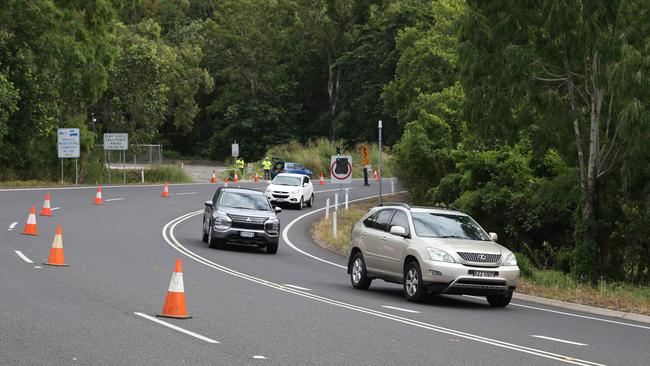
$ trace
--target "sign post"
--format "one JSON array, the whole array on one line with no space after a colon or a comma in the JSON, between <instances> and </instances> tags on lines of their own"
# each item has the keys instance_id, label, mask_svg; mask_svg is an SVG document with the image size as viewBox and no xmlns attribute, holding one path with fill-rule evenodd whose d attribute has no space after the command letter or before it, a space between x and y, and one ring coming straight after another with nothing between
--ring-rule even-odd
<instances>
[{"instance_id":1,"label":"sign post","mask_svg":"<svg viewBox=\"0 0 650 366\"><path fill-rule=\"evenodd\" d=\"M78 128L59 128L57 132L57 136L58 156L61 160L61 182L63 183L64 176L63 175L63 158L75 158L75 184L78 184L78 162L77 160L80 156L80 133Z\"/></svg>"},{"instance_id":2,"label":"sign post","mask_svg":"<svg viewBox=\"0 0 650 366\"><path fill-rule=\"evenodd\" d=\"M330 166L331 184L352 184L352 156L348 155L331 155L331 162Z\"/></svg>"},{"instance_id":3,"label":"sign post","mask_svg":"<svg viewBox=\"0 0 650 366\"><path fill-rule=\"evenodd\" d=\"M105 151L109 151L116 150L120 151L120 158L122 159L123 171L123 182L126 183L125 162L126 154L126 150L128 150L128 133L106 133L103 135L104 149ZM110 185L110 153L108 153L109 158L108 171L108 182Z\"/></svg>"},{"instance_id":4,"label":"sign post","mask_svg":"<svg viewBox=\"0 0 650 366\"><path fill-rule=\"evenodd\" d=\"M239 144L235 141L231 146L232 157L236 157L235 158L239 157Z\"/></svg>"},{"instance_id":5,"label":"sign post","mask_svg":"<svg viewBox=\"0 0 650 366\"><path fill-rule=\"evenodd\" d=\"M369 182L368 181L368 170L371 163L369 157L369 150L367 146L363 146L362 151L362 164L364 167L363 173L364 177L364 186L370 186Z\"/></svg>"}]
</instances>

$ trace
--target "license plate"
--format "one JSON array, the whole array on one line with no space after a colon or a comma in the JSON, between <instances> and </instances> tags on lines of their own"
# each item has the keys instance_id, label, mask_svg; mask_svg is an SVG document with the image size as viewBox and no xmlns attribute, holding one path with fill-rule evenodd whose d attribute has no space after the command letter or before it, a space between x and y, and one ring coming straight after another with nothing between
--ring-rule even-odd
<instances>
[{"instance_id":1,"label":"license plate","mask_svg":"<svg viewBox=\"0 0 650 366\"><path fill-rule=\"evenodd\" d=\"M278 198L277 197L276 202L282 202L285 200L282 198Z\"/></svg>"},{"instance_id":2,"label":"license plate","mask_svg":"<svg viewBox=\"0 0 650 366\"><path fill-rule=\"evenodd\" d=\"M498 272L480 271L479 271L473 270L475 271L470 271L470 274L476 277L497 277L495 276L499 273Z\"/></svg>"},{"instance_id":3,"label":"license plate","mask_svg":"<svg viewBox=\"0 0 650 366\"><path fill-rule=\"evenodd\" d=\"M253 238L255 235L255 233L253 232L242 231L241 233L240 231L240 235L243 237L249 238Z\"/></svg>"}]
</instances>

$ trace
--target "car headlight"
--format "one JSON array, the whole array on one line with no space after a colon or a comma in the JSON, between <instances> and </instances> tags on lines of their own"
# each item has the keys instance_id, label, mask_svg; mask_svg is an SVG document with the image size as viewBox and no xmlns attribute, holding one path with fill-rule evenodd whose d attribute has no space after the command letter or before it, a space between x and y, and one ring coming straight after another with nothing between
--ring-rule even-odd
<instances>
[{"instance_id":1,"label":"car headlight","mask_svg":"<svg viewBox=\"0 0 650 366\"><path fill-rule=\"evenodd\" d=\"M300 193L300 189L295 190L291 191L292 194L296 194Z\"/></svg>"},{"instance_id":2,"label":"car headlight","mask_svg":"<svg viewBox=\"0 0 650 366\"><path fill-rule=\"evenodd\" d=\"M441 250L434 248L427 248L428 253L431 260L436 261L455 263L454 259L447 253Z\"/></svg>"},{"instance_id":3,"label":"car headlight","mask_svg":"<svg viewBox=\"0 0 650 366\"><path fill-rule=\"evenodd\" d=\"M271 193L271 188L269 187L267 187L265 191L267 193Z\"/></svg>"},{"instance_id":4,"label":"car headlight","mask_svg":"<svg viewBox=\"0 0 650 366\"><path fill-rule=\"evenodd\" d=\"M503 263L504 266L517 266L517 263L515 255L512 253L511 253L507 255L504 260Z\"/></svg>"},{"instance_id":5,"label":"car headlight","mask_svg":"<svg viewBox=\"0 0 650 366\"><path fill-rule=\"evenodd\" d=\"M223 231L229 229L231 226L232 220L226 214L218 212L216 212L214 216L214 226L215 230Z\"/></svg>"},{"instance_id":6,"label":"car headlight","mask_svg":"<svg viewBox=\"0 0 650 366\"><path fill-rule=\"evenodd\" d=\"M276 219L270 219L265 222L264 227L265 231L271 234L277 234L279 231L279 221Z\"/></svg>"}]
</instances>

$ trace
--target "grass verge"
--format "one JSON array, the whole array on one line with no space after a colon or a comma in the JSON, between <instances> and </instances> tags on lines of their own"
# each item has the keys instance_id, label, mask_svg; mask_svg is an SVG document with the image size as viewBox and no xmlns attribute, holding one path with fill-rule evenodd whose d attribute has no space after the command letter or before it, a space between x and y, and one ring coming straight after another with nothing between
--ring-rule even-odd
<instances>
[{"instance_id":1,"label":"grass verge","mask_svg":"<svg viewBox=\"0 0 650 366\"><path fill-rule=\"evenodd\" d=\"M570 276L559 271L547 270L535 268L530 261L518 254L517 256L522 273L517 292L530 295L603 308L646 315L650 315L650 287L641 287L626 283L601 281L598 285L592 286L575 281ZM348 250L348 237L353 225L372 207L378 203L376 198L351 204L349 210L340 210L337 214L338 235L334 237L332 230L332 221L331 217L326 220L322 218L315 223L312 230L312 236L317 243L342 255L346 255ZM386 200L408 202L408 196L403 194L396 194Z\"/></svg>"}]
</instances>

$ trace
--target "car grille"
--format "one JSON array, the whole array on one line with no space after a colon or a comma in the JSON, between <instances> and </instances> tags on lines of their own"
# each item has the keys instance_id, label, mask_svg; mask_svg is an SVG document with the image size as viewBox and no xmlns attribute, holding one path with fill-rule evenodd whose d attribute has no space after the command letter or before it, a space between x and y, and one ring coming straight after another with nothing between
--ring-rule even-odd
<instances>
[{"instance_id":1,"label":"car grille","mask_svg":"<svg viewBox=\"0 0 650 366\"><path fill-rule=\"evenodd\" d=\"M289 196L289 194L285 192L273 192L272 195L275 198L288 198Z\"/></svg>"},{"instance_id":2,"label":"car grille","mask_svg":"<svg viewBox=\"0 0 650 366\"><path fill-rule=\"evenodd\" d=\"M460 257L466 261L472 262L483 263L494 263L498 262L501 256L500 254L491 254L477 253L461 252L457 252Z\"/></svg>"},{"instance_id":3,"label":"car grille","mask_svg":"<svg viewBox=\"0 0 650 366\"><path fill-rule=\"evenodd\" d=\"M239 215L229 214L228 215L232 220L232 228L248 229L255 230L264 230L264 224L268 217L259 217Z\"/></svg>"}]
</instances>

